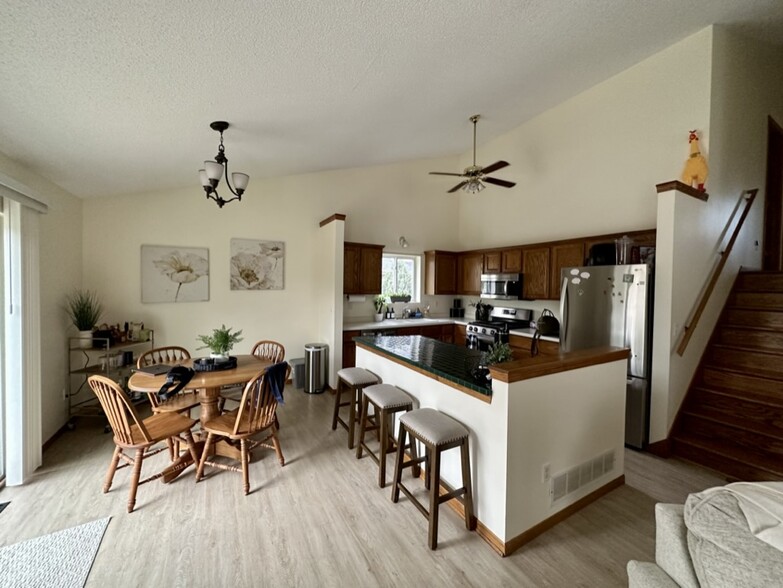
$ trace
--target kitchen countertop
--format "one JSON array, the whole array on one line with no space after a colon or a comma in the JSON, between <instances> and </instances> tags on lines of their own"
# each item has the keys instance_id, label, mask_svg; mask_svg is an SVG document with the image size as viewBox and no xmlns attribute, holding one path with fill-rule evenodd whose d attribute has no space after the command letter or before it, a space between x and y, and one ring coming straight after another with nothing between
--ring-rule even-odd
<instances>
[{"instance_id":1,"label":"kitchen countertop","mask_svg":"<svg viewBox=\"0 0 783 588\"><path fill-rule=\"evenodd\" d=\"M427 318L409 319L386 319L380 322L369 321L365 322L346 322L343 327L344 331L382 330L420 326L437 325L457 324L465 326L474 320L469 318L432 317ZM525 329L515 329L510 331L510 335L532 338L535 332L535 328L527 328ZM559 343L559 337L542 336L541 340L557 343Z\"/></svg>"}]
</instances>

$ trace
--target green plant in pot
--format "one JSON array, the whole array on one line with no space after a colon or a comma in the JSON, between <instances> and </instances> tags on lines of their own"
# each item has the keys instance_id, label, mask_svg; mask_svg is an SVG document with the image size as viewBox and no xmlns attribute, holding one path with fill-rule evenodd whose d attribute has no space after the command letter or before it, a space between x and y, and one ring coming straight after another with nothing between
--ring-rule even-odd
<instances>
[{"instance_id":1,"label":"green plant in pot","mask_svg":"<svg viewBox=\"0 0 783 588\"><path fill-rule=\"evenodd\" d=\"M102 305L96 293L88 290L78 289L66 299L66 310L72 322L79 332L79 336L81 340L79 346L83 348L88 348L92 347L92 333L93 329L98 322L102 313Z\"/></svg>"},{"instance_id":2,"label":"green plant in pot","mask_svg":"<svg viewBox=\"0 0 783 588\"><path fill-rule=\"evenodd\" d=\"M374 320L377 322L381 322L383 319L383 308L385 304L385 296L379 295L374 298L374 303L375 313Z\"/></svg>"},{"instance_id":3,"label":"green plant in pot","mask_svg":"<svg viewBox=\"0 0 783 588\"><path fill-rule=\"evenodd\" d=\"M472 374L475 379L483 384L487 384L491 381L491 377L489 373L489 366L508 361L513 359L511 348L508 343L498 343L490 346L488 351L482 353L478 365L472 370Z\"/></svg>"},{"instance_id":4,"label":"green plant in pot","mask_svg":"<svg viewBox=\"0 0 783 588\"><path fill-rule=\"evenodd\" d=\"M231 350L235 344L243 340L240 336L242 333L242 329L232 333L232 329L223 325L218 329L214 329L211 335L200 335L197 337L204 345L197 349L209 348L213 358L218 359L227 359Z\"/></svg>"}]
</instances>

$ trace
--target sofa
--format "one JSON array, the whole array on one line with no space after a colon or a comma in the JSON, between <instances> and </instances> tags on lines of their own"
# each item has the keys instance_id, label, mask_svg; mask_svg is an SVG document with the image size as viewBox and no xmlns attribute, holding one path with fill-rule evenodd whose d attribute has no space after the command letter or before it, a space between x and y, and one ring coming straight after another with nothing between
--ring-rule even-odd
<instances>
[{"instance_id":1,"label":"sofa","mask_svg":"<svg viewBox=\"0 0 783 588\"><path fill-rule=\"evenodd\" d=\"M689 496L684 505L659 503L655 508L656 534L655 563L631 561L627 564L629 588L746 588L783 586L783 483L740 483L712 489ZM760 491L761 500L754 499Z\"/></svg>"}]
</instances>

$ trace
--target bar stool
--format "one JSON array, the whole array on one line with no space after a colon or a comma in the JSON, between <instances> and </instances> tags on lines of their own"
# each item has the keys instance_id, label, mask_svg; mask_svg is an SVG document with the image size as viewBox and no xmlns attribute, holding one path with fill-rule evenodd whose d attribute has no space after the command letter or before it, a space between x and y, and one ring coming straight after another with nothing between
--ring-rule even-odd
<instances>
[{"instance_id":1,"label":"bar stool","mask_svg":"<svg viewBox=\"0 0 783 588\"><path fill-rule=\"evenodd\" d=\"M362 368L354 367L352 368L344 368L338 371L338 378L332 422L332 430L335 430L339 422L348 432L348 449L354 449L354 438L355 424L357 420L356 405L361 401L362 389L367 386L379 383L379 378L369 371ZM340 417L339 410L344 406L349 406L349 418L347 423ZM342 398L343 394L350 394L350 400L343 402Z\"/></svg>"},{"instance_id":2,"label":"bar stool","mask_svg":"<svg viewBox=\"0 0 783 588\"><path fill-rule=\"evenodd\" d=\"M360 460L364 449L379 466L378 486L382 488L386 486L386 455L395 441L389 428L389 421L397 412L413 410L413 399L408 394L395 386L388 384L376 384L364 388L362 406L359 420L360 428L356 456ZM379 430L380 446L378 456L365 444L365 432ZM374 418L371 422L368 415L370 403L374 408ZM389 443L391 437L392 444Z\"/></svg>"},{"instance_id":3,"label":"bar stool","mask_svg":"<svg viewBox=\"0 0 783 588\"><path fill-rule=\"evenodd\" d=\"M437 546L439 504L463 495L464 511L466 528L470 531L475 529L476 521L473 515L473 505L470 472L469 447L469 432L462 424L450 417L432 408L424 408L410 411L402 415L400 421L392 494L391 498L394 503L398 502L400 489L429 521L428 541L430 549L435 550ZM462 487L439 496L441 452L455 447L461 447L461 461ZM422 461L426 461L425 488L429 489L429 511L424 507L401 482L402 470L407 467L417 468ZM427 449L424 457L412 457L407 463L403 464L403 451L406 433L412 437L411 444L415 446L415 440L420 441Z\"/></svg>"}]
</instances>

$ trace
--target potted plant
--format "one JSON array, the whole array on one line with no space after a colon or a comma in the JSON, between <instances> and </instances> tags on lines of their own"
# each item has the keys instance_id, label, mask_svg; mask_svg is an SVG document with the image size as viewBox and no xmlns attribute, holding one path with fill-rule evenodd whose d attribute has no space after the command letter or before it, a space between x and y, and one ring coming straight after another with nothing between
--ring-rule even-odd
<instances>
[{"instance_id":1,"label":"potted plant","mask_svg":"<svg viewBox=\"0 0 783 588\"><path fill-rule=\"evenodd\" d=\"M399 293L390 295L390 302L401 302L408 303L411 299L411 295L404 293Z\"/></svg>"},{"instance_id":2,"label":"potted plant","mask_svg":"<svg viewBox=\"0 0 783 588\"><path fill-rule=\"evenodd\" d=\"M228 359L229 353L235 344L243 340L240 336L243 330L232 333L231 328L227 328L223 325L218 329L214 329L211 335L200 335L197 337L204 345L197 349L209 348L211 352L211 357L217 360L224 360Z\"/></svg>"},{"instance_id":3,"label":"potted plant","mask_svg":"<svg viewBox=\"0 0 783 588\"><path fill-rule=\"evenodd\" d=\"M80 342L79 347L84 348L88 348L92 347L92 334L94 326L97 324L102 312L102 306L96 294L88 290L83 290L79 289L67 298L66 305L67 312L72 322L79 332Z\"/></svg>"},{"instance_id":4,"label":"potted plant","mask_svg":"<svg viewBox=\"0 0 783 588\"><path fill-rule=\"evenodd\" d=\"M375 313L374 318L375 322L381 322L383 319L383 309L385 302L385 296L381 295L375 296L374 303Z\"/></svg>"},{"instance_id":5,"label":"potted plant","mask_svg":"<svg viewBox=\"0 0 783 588\"><path fill-rule=\"evenodd\" d=\"M478 365L471 371L473 378L482 384L487 384L491 379L489 372L489 366L495 364L512 360L512 350L508 343L497 343L489 347L488 351L482 353Z\"/></svg>"}]
</instances>

